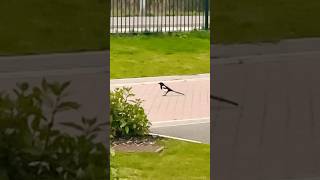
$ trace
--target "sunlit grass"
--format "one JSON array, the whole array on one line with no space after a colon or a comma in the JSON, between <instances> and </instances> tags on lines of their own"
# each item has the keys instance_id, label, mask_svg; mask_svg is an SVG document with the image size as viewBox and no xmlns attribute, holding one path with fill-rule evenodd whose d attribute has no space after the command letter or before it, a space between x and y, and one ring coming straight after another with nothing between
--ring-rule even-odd
<instances>
[{"instance_id":1,"label":"sunlit grass","mask_svg":"<svg viewBox=\"0 0 320 180\"><path fill-rule=\"evenodd\" d=\"M111 65L110 69L111 73L111 78L120 78L143 77L152 76L175 75L195 74L204 73L210 73L210 32L193 32L191 33L156 34L150 35L121 35L123 36L115 35L111 36L111 45L110 49Z\"/></svg>"},{"instance_id":2,"label":"sunlit grass","mask_svg":"<svg viewBox=\"0 0 320 180\"><path fill-rule=\"evenodd\" d=\"M119 176L123 178L127 178L131 180L210 180L210 146L206 144L198 144L174 140L163 140L162 142L165 147L164 151L161 153L122 153L116 152L116 156L111 159L119 168Z\"/></svg>"}]
</instances>

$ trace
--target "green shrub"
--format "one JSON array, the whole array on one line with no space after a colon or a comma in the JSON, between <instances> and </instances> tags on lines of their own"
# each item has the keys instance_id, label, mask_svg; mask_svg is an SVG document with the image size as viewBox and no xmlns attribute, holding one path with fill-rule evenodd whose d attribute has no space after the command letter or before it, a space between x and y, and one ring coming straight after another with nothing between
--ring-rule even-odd
<instances>
[{"instance_id":1,"label":"green shrub","mask_svg":"<svg viewBox=\"0 0 320 180\"><path fill-rule=\"evenodd\" d=\"M78 103L70 101L62 101L66 95L65 90L70 84L69 82L63 83L49 83L43 79L41 86L30 88L27 83L20 84L13 90L13 94L3 93L0 94L0 179L3 180L63 180L91 180L106 179L108 175L106 169L108 161L107 151L103 144L93 142L97 132L101 130L102 124L97 124L95 119L82 118L81 124L61 122L61 124L80 130L82 133L77 136L61 132L53 127L57 124L56 115L61 112L78 109L80 106Z\"/></svg>"},{"instance_id":2,"label":"green shrub","mask_svg":"<svg viewBox=\"0 0 320 180\"><path fill-rule=\"evenodd\" d=\"M111 131L111 137L128 137L141 136L146 135L149 131L150 123L148 120L144 110L141 105L142 101L141 99L131 99L136 95L131 92L131 89L133 88L126 87L122 88L118 88L114 90L114 91L110 93L110 109Z\"/></svg>"}]
</instances>

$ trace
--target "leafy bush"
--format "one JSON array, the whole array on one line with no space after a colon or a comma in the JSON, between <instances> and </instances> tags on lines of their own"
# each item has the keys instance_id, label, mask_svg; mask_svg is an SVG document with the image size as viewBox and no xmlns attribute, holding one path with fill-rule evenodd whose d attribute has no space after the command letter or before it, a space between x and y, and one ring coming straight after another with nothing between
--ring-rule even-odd
<instances>
[{"instance_id":1,"label":"leafy bush","mask_svg":"<svg viewBox=\"0 0 320 180\"><path fill-rule=\"evenodd\" d=\"M133 88L126 87L122 88L118 88L114 90L114 91L110 93L110 109L111 131L111 137L126 137L141 136L146 135L149 131L150 123L148 120L144 110L141 105L142 101L141 99L131 99L136 95L131 92L131 89Z\"/></svg>"},{"instance_id":2,"label":"leafy bush","mask_svg":"<svg viewBox=\"0 0 320 180\"><path fill-rule=\"evenodd\" d=\"M106 149L104 145L100 143L94 143L93 140L103 124L97 124L95 119L82 118L82 124L68 123L64 122L61 124L81 130L81 135L76 136L61 132L53 128L57 122L55 117L58 113L70 110L77 110L80 106L78 103L70 101L62 101L66 95L65 91L71 82L61 83L49 83L43 79L41 86L30 88L27 83L18 84L12 95L5 93L0 93L0 179L3 180L58 180L62 179L67 180L91 180L106 179L108 175L106 170L108 158Z\"/></svg>"}]
</instances>

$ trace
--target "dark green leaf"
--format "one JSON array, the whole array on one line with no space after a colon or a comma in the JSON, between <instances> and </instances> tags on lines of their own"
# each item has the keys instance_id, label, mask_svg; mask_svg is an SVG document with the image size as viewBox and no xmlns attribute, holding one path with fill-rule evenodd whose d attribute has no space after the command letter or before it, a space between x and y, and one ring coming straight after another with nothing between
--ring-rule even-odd
<instances>
[{"instance_id":1,"label":"dark green leaf","mask_svg":"<svg viewBox=\"0 0 320 180\"><path fill-rule=\"evenodd\" d=\"M60 112L68 110L77 110L80 106L79 104L75 102L67 101L68 102L63 102L58 105L57 108L57 112Z\"/></svg>"},{"instance_id":2,"label":"dark green leaf","mask_svg":"<svg viewBox=\"0 0 320 180\"><path fill-rule=\"evenodd\" d=\"M71 122L61 122L60 124L64 125L65 126L71 127L75 129L80 131L84 131L85 129L81 126L75 123Z\"/></svg>"}]
</instances>

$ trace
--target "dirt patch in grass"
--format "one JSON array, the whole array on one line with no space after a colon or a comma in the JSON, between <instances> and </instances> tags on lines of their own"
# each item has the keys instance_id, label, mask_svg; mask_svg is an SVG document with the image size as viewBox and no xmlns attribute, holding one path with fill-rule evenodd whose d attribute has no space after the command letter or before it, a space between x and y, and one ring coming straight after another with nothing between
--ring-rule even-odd
<instances>
[{"instance_id":1,"label":"dirt patch in grass","mask_svg":"<svg viewBox=\"0 0 320 180\"><path fill-rule=\"evenodd\" d=\"M146 136L144 137L135 137L124 139L126 138L118 138L113 140L112 143L112 147L115 151L122 152L161 152L164 148L164 146L160 143L159 143L162 138L157 136Z\"/></svg>"}]
</instances>

